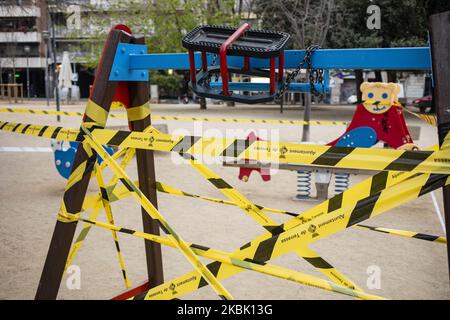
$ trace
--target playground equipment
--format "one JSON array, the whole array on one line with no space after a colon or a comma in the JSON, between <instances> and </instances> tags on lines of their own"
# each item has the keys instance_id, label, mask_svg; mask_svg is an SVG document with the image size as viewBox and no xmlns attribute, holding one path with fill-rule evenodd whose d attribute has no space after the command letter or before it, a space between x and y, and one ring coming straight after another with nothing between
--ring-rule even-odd
<instances>
[{"instance_id":1,"label":"playground equipment","mask_svg":"<svg viewBox=\"0 0 450 320\"><path fill-rule=\"evenodd\" d=\"M122 25L110 32L80 129L0 122L0 130L63 140L80 142L63 200L36 296L37 299L55 299L68 258L77 222L85 222L83 236L92 225L113 231L125 284L129 285L118 243L117 232L145 238L149 282L121 295L120 298L151 299L172 299L210 284L220 297L230 299L231 295L219 281L244 270L251 270L323 289L366 299L380 298L364 291L311 249L308 245L350 227L356 227L442 243L447 241L440 237L365 226L359 223L450 183L450 154L448 150L450 114L446 116L444 106L450 102L447 96L437 89L436 108L445 114L438 113L440 127L441 150L435 146L425 151L377 149L314 145L256 140L171 135L162 133L152 127L148 98L148 69L188 69L188 54L146 54L143 38L131 35L131 31ZM254 204L197 159L196 155L231 158L237 161L245 159L289 166L316 166L345 170L374 170L380 172L332 198L300 214L269 208ZM156 191L186 196L238 206L267 231L233 252L228 253L201 245L185 242L167 222L157 209ZM429 48L393 48L378 49L317 50L312 58L312 66L321 68L430 70ZM200 173L230 200L213 199L183 192L155 180L152 150L178 153L186 162ZM431 31L433 62L440 66L439 74L434 70L436 88L441 88L450 75L449 53L439 48L450 45L450 38L446 32L450 14L438 15ZM110 203L129 196L135 197L143 208L144 232L114 225ZM133 131L104 129L113 97L119 81L127 82L130 98L127 113ZM160 244L177 247L194 267L193 271L167 282L163 280ZM267 263L271 260L289 252L294 252L311 264L314 268L328 277L332 282ZM123 170L135 152L138 165L138 183L133 182ZM296 68L305 51L285 51L285 68ZM105 208L109 223L97 221L98 212L93 211L87 219L82 213L96 208L99 204ZM264 211L295 216L279 226ZM86 196L87 186L92 175L97 178L101 192ZM107 166L112 169L114 175L108 185L103 182L102 169ZM250 65L268 69L267 62L250 58ZM121 147L112 157L103 149L102 145ZM244 64L241 58L229 57L238 67ZM205 266L197 255L215 261ZM310 89L310 84L295 84L300 89ZM96 164L97 153L105 160L101 165ZM159 236L159 226L168 236ZM206 54L207 63L211 63L212 57ZM448 224L450 210L445 210ZM123 156L120 165L114 161ZM120 180L124 187L116 186ZM295 88L294 84L288 84L290 89Z\"/></svg>"},{"instance_id":2,"label":"playground equipment","mask_svg":"<svg viewBox=\"0 0 450 320\"><path fill-rule=\"evenodd\" d=\"M366 145L369 147L380 141L384 142L393 148L397 148L409 150L417 148L412 139L405 121L403 114L403 109L398 102L397 95L400 91L400 85L393 83L372 83L364 82L361 86L362 97L364 101L360 104L357 107L352 120L347 129L340 137L329 143L329 145L335 145L339 142L343 141L342 146L355 147ZM366 135L362 136L360 132L357 134L352 135L352 131L362 127L373 129ZM351 141L348 140L349 135L359 138L361 142ZM348 143L343 142L346 138ZM369 140L367 142L363 141L365 139Z\"/></svg>"},{"instance_id":3,"label":"playground equipment","mask_svg":"<svg viewBox=\"0 0 450 320\"><path fill-rule=\"evenodd\" d=\"M403 107L399 104L397 95L400 90L400 85L393 83L382 83L378 82L374 83L364 82L361 86L362 95L364 102L358 105L351 121L349 125L343 134L328 144L332 146L370 148L380 141L393 148L405 149L407 150L418 149L414 143L410 134L403 115ZM315 169L318 189L318 199L328 198L328 187L331 176L331 170L320 170L312 168L311 170L298 171L298 192L296 199L302 200L310 198L311 182L311 172ZM339 194L347 189L350 183L350 174L347 172L335 172L335 194Z\"/></svg>"},{"instance_id":4,"label":"playground equipment","mask_svg":"<svg viewBox=\"0 0 450 320\"><path fill-rule=\"evenodd\" d=\"M51 146L53 150L55 162L56 167L58 172L63 178L68 179L72 171L72 167L74 162L75 157L79 144L78 142L69 142L69 145L66 149L64 146L64 141L52 140L51 142ZM113 148L106 146L102 146L111 156L114 152ZM103 160L102 158L98 156L97 159L98 164L101 164Z\"/></svg>"},{"instance_id":5,"label":"playground equipment","mask_svg":"<svg viewBox=\"0 0 450 320\"><path fill-rule=\"evenodd\" d=\"M290 36L286 33L266 30L250 30L250 24L246 23L237 29L223 26L200 26L194 29L183 38L183 46L188 49L190 68L190 77L189 87L199 96L223 100L253 104L274 101L276 91L283 81L284 61L284 49ZM249 76L265 77L270 79L268 93L264 94L248 95L237 94L232 92L233 88L229 86L229 77L231 73ZM250 62L250 58L270 59L269 71L254 67ZM213 66L208 67L206 52L219 54L220 60L220 67ZM226 59L230 56L243 56L244 68L231 66ZM196 74L195 51L201 51L202 64L200 72ZM222 82L218 89L211 86L211 77L215 75L217 83L219 72ZM278 59L278 74L276 70L276 63Z\"/></svg>"},{"instance_id":6,"label":"playground equipment","mask_svg":"<svg viewBox=\"0 0 450 320\"><path fill-rule=\"evenodd\" d=\"M258 168L250 168L240 167L239 170L239 174L238 178L243 181L246 182L248 181L252 172L254 171L259 173L261 177L264 182L270 181L271 177L270 173L270 169ZM252 142L262 140L252 131L246 138L249 142L250 143ZM244 162L249 163L248 159L245 159Z\"/></svg>"}]
</instances>

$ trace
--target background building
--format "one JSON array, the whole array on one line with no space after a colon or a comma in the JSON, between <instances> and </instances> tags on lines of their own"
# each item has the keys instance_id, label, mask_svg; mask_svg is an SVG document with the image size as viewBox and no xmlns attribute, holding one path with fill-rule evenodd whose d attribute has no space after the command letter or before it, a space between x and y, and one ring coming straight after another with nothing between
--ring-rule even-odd
<instances>
[{"instance_id":1,"label":"background building","mask_svg":"<svg viewBox=\"0 0 450 320\"><path fill-rule=\"evenodd\" d=\"M45 98L47 90L50 97L54 95L53 71L54 65L54 58L56 58L56 69L61 61L63 52L68 50L71 59L75 83L80 86L81 97L87 97L89 93L89 85L93 82L94 71L88 68L83 67L82 60L84 53L80 49L87 38L88 31L76 33L75 29L81 30L81 16L91 13L91 1L57 1L33 0L23 0L19 1L0 1L0 83L14 83L23 84L24 96L32 98ZM54 47L52 43L53 36L55 41Z\"/></svg>"}]
</instances>

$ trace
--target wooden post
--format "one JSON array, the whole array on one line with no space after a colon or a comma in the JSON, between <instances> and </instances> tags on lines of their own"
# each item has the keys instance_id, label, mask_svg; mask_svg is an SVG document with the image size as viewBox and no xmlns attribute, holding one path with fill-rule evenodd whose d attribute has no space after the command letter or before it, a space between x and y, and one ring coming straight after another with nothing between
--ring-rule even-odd
<instances>
[{"instance_id":1,"label":"wooden post","mask_svg":"<svg viewBox=\"0 0 450 320\"><path fill-rule=\"evenodd\" d=\"M56 299L57 295L63 275L67 259L76 228L78 222L62 222L58 220L56 224L44 266L35 297L37 299ZM117 47L120 42L130 42L132 36L119 30L112 30L106 42L95 80L93 89L90 96L90 100L108 112L110 108L117 84L117 82L108 81ZM93 167L87 164L85 173L81 179L71 187L65 191L63 199L68 214L75 214L80 212L86 193ZM84 148L80 146L77 151L73 166L73 170L86 161L90 162L95 161L97 156L94 150L91 157L85 152ZM84 122L92 122L94 121L85 115Z\"/></svg>"},{"instance_id":2,"label":"wooden post","mask_svg":"<svg viewBox=\"0 0 450 320\"><path fill-rule=\"evenodd\" d=\"M154 158L154 151L138 149L136 151L137 168L138 172L139 186L143 193L150 201L157 209L157 195L155 171ZM148 278L148 283L150 288L154 287L164 282L163 275L163 269L161 249L161 245L157 243L148 240L144 240L145 244ZM148 82L129 82L128 86L130 99L130 108L142 106L149 102L150 95ZM144 232L152 234L159 235L160 233L159 223L150 217L148 213L141 207ZM133 121L131 124L134 131L144 131L151 123L151 115L141 120ZM145 44L145 40L142 36L131 41L135 44Z\"/></svg>"},{"instance_id":3,"label":"wooden post","mask_svg":"<svg viewBox=\"0 0 450 320\"><path fill-rule=\"evenodd\" d=\"M442 144L443 140L448 133L450 128L450 32L450 11L441 13L430 16L429 26L430 32L430 42L433 71L433 80L434 86L433 99L435 104L438 127L439 142ZM446 235L449 236L450 232L450 186L445 186L443 190L444 209L445 213ZM449 267L450 272L450 246L447 244L447 248Z\"/></svg>"}]
</instances>

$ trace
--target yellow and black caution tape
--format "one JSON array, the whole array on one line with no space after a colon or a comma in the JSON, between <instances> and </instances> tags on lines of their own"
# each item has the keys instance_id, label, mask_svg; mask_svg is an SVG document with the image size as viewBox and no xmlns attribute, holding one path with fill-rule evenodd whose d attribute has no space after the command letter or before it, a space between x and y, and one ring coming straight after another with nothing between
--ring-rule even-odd
<instances>
[{"instance_id":1,"label":"yellow and black caution tape","mask_svg":"<svg viewBox=\"0 0 450 320\"><path fill-rule=\"evenodd\" d=\"M89 216L89 220L96 220L102 208L102 193L98 193L85 197L82 207L82 211L87 211L92 210ZM122 199L126 196L131 196L131 194L126 187L116 187L118 183L119 179L117 175L113 175L105 189L108 196L109 201L112 202ZM84 224L80 232L72 246L66 263L66 268L71 265L75 257L80 249L92 226L91 224ZM123 155L120 166L124 170L135 154L135 149L122 149L113 154L112 158L116 159ZM104 169L107 163L103 162L99 167L100 170Z\"/></svg>"},{"instance_id":2,"label":"yellow and black caution tape","mask_svg":"<svg viewBox=\"0 0 450 320\"><path fill-rule=\"evenodd\" d=\"M360 224L356 224L355 227L366 229L383 233L401 236L403 237L419 239L433 242L445 244L447 243L447 239L445 237L428 234L402 230L388 228L371 226L364 225Z\"/></svg>"},{"instance_id":3,"label":"yellow and black caution tape","mask_svg":"<svg viewBox=\"0 0 450 320\"><path fill-rule=\"evenodd\" d=\"M405 237L412 238L446 244L447 242L445 237L411 231L402 230L389 228L368 226L366 225L356 224L354 227L375 231L383 233ZM157 181L157 191L173 195L183 196L195 198L216 203L224 204L229 205L236 206L236 202L230 201L203 196L186 192L163 183ZM279 209L276 209L256 204L254 205L263 211L286 215L296 217L301 215L301 214ZM122 194L121 197L127 196L126 194Z\"/></svg>"},{"instance_id":4,"label":"yellow and black caution tape","mask_svg":"<svg viewBox=\"0 0 450 320\"><path fill-rule=\"evenodd\" d=\"M231 257L242 260L249 259L263 263L277 257L294 250L300 245L305 245L321 239L386 211L390 209L450 183L448 176L440 175L421 174L363 199L352 206L335 210L327 214L321 213L308 222L302 223L289 230L277 233L267 233L242 246L239 250L232 253ZM198 289L205 285L195 278L195 273L191 272L151 289L144 294L146 299L171 299ZM215 273L220 281L241 271L223 264L215 265ZM177 283L175 294L167 289L171 283ZM284 229L285 224L281 224L280 229ZM134 298L141 299L143 295Z\"/></svg>"},{"instance_id":5,"label":"yellow and black caution tape","mask_svg":"<svg viewBox=\"0 0 450 320\"><path fill-rule=\"evenodd\" d=\"M38 135L41 136L46 136L44 135L49 133L46 133L47 129L46 128L43 132L42 131L42 127ZM94 144L94 142L91 137L86 137L88 143L89 142L93 144ZM271 232L272 234L277 233L275 230L271 230ZM133 183L131 181L127 181L129 187L129 183ZM100 149L98 150L102 150L101 146L99 147ZM424 175L421 175L418 177L422 176L426 176ZM71 184L69 180L69 185ZM87 131L86 134L89 134ZM95 131L94 129L94 133L95 135ZM75 183L77 182L73 182L71 183ZM111 165L110 162L109 164ZM15 128L14 130L16 130ZM25 130L27 130L26 128ZM98 147L97 145L96 147ZM88 152L87 150L86 152ZM415 179L414 177L413 179ZM287 232L286 230L285 232ZM113 162L114 164L114 161ZM120 167L119 168L120 170ZM136 191L135 192L136 194ZM206 285L206 282L205 283Z\"/></svg>"},{"instance_id":6,"label":"yellow and black caution tape","mask_svg":"<svg viewBox=\"0 0 450 320\"><path fill-rule=\"evenodd\" d=\"M386 228L372 227L364 225L357 224L353 226L375 231L419 239L441 243L446 243L446 239L443 237L435 236L427 234ZM163 183L158 182L157 187L158 191L174 195L185 196L192 197L214 202L232 205L237 205L231 201L224 200L201 196L189 193L175 188L170 186ZM114 192L114 201L125 198L131 194L125 187L118 187ZM280 213L287 213L287 211L280 210L276 209L272 209L267 207L258 206L264 211L268 211ZM127 231L116 230L120 232L132 233L137 231L130 231L130 229L123 229ZM91 216L87 222L96 224L96 222L92 222ZM85 225L89 226L92 225L88 223ZM104 227L103 224L99 226ZM296 215L298 214L290 213Z\"/></svg>"},{"instance_id":7,"label":"yellow and black caution tape","mask_svg":"<svg viewBox=\"0 0 450 320\"><path fill-rule=\"evenodd\" d=\"M102 204L105 211L108 222L112 225L114 225L114 221L108 192L101 171L97 162L96 162L94 167L94 171L100 191ZM115 245L116 250L118 257L120 266L122 271L122 275L125 283L126 288L130 288L131 286L126 270L125 265L121 251L117 234L113 229L112 231L112 235Z\"/></svg>"},{"instance_id":8,"label":"yellow and black caution tape","mask_svg":"<svg viewBox=\"0 0 450 320\"><path fill-rule=\"evenodd\" d=\"M428 114L418 113L411 111L405 107L403 107L403 111L404 110L408 113L413 115L418 118L431 125L432 126L437 127L437 120L436 115L432 114Z\"/></svg>"},{"instance_id":9,"label":"yellow and black caution tape","mask_svg":"<svg viewBox=\"0 0 450 320\"><path fill-rule=\"evenodd\" d=\"M313 120L309 121L295 120L269 119L241 119L219 118L195 117L186 117L162 115L163 116L152 115L152 120L177 121L190 121L213 122L238 123L270 124L303 125L347 125L349 122L337 121L317 121ZM50 115L73 116L83 116L83 112L45 110L33 109L3 108L0 108L0 112L7 113L19 113L39 115ZM124 108L128 113L110 113L108 117L117 118L127 118L131 121L133 117L133 111Z\"/></svg>"},{"instance_id":10,"label":"yellow and black caution tape","mask_svg":"<svg viewBox=\"0 0 450 320\"><path fill-rule=\"evenodd\" d=\"M430 151L414 151L385 149L341 147L266 141L251 141L243 139L218 138L216 137L178 136L162 133L154 129L148 132L124 131L101 129L92 129L92 135L100 144L128 148L156 150L168 152L186 153L214 157L229 157L237 159L251 159L276 163L285 163L340 168L383 171L411 171L423 173L450 174L450 150ZM24 124L0 121L0 130L31 135L70 141L82 141L82 136L79 130L52 126Z\"/></svg>"},{"instance_id":11,"label":"yellow and black caution tape","mask_svg":"<svg viewBox=\"0 0 450 320\"><path fill-rule=\"evenodd\" d=\"M186 243L192 250L197 255L213 260L217 263L224 264L239 271L250 270L284 279L305 285L314 287L343 294L361 299L378 300L384 298L374 295L365 293L361 291L350 289L319 278L282 267L250 260L251 259L241 260L230 257L228 253L215 249L192 243ZM78 217L76 220L91 224L105 229L112 230L138 237L165 245L176 248L173 242L166 237L146 233L105 223L99 221L95 221ZM176 288L171 287L170 292L176 292Z\"/></svg>"},{"instance_id":12,"label":"yellow and black caution tape","mask_svg":"<svg viewBox=\"0 0 450 320\"><path fill-rule=\"evenodd\" d=\"M353 227L357 227L363 229L404 237L411 238L445 244L447 241L445 237L423 233L389 228L381 227L377 227L357 224ZM187 192L161 182L156 182L158 192L160 192L180 196L190 197L216 203L235 206L237 205L232 201L194 194ZM301 214L285 210L272 208L256 204L254 205L263 211L297 217L301 216ZM125 187L121 187L114 191L114 201L123 199L131 195ZM88 210L93 208L92 204L88 209ZM96 195L92 196L93 197L99 197ZM89 201L89 196L86 200Z\"/></svg>"},{"instance_id":13,"label":"yellow and black caution tape","mask_svg":"<svg viewBox=\"0 0 450 320\"><path fill-rule=\"evenodd\" d=\"M188 154L180 154L184 159L206 179L237 206L241 208L247 214L268 231L271 232L279 228L278 224L264 213L261 208L254 204L238 191L230 185L218 175L198 160ZM305 246L299 246L295 251L299 257L304 259L320 272L327 276L333 281L344 286L361 291L364 291L354 283L311 249Z\"/></svg>"},{"instance_id":14,"label":"yellow and black caution tape","mask_svg":"<svg viewBox=\"0 0 450 320\"><path fill-rule=\"evenodd\" d=\"M385 103L378 101L370 100L366 100L362 102L365 105L370 105L389 106L394 105L401 108L406 112L413 115L418 118L431 125L436 127L437 125L437 120L436 115L430 114L417 113L410 110L397 101L393 101L395 102L393 104L389 103Z\"/></svg>"},{"instance_id":15,"label":"yellow and black caution tape","mask_svg":"<svg viewBox=\"0 0 450 320\"><path fill-rule=\"evenodd\" d=\"M121 181L129 190L145 210L151 217L159 222L161 228L166 233L168 237L173 243L184 255L202 277L206 283L209 283L219 296L224 299L232 299L231 295L222 285L211 272L198 258L192 250L167 222L159 212L145 196L126 174L123 170L102 147L102 144L95 140L95 139L88 130L82 127L85 135L85 143L88 143L103 159L114 173L118 176Z\"/></svg>"},{"instance_id":16,"label":"yellow and black caution tape","mask_svg":"<svg viewBox=\"0 0 450 320\"><path fill-rule=\"evenodd\" d=\"M238 205L235 202L227 200L220 199L194 194L178 189L174 187L161 182L156 182L156 186L158 191L164 193L174 195L190 197L221 204L236 206ZM264 211L273 213L289 215L295 217L299 215L299 214L291 212L285 210L277 209L266 207L256 204L255 205L256 207Z\"/></svg>"},{"instance_id":17,"label":"yellow and black caution tape","mask_svg":"<svg viewBox=\"0 0 450 320\"><path fill-rule=\"evenodd\" d=\"M321 272L325 274L339 285L343 285L351 289L355 289L362 292L362 289L358 287L312 250L306 247L300 247L297 251L299 255ZM196 163L196 167L209 181L218 185L227 184L206 167L197 162ZM251 202L247 200L235 190L229 190L224 194L232 195L240 201L244 210L249 211L248 207L252 206ZM255 213L259 215L264 219L263 221L259 220L263 225L269 223L266 228L269 230L273 229L271 227L277 225L262 213L259 208L253 208L254 212L250 215L255 218ZM93 206L95 212L95 205L100 200L98 196L90 196L85 199L83 210L88 210ZM117 188L118 194L114 195L113 191L108 197L109 200L114 201L129 195L131 193L127 190L119 190L122 188ZM165 188L173 192L175 189L159 183L158 185L158 189ZM87 232L83 234L84 238L89 230L85 230ZM236 204L233 202L227 202L230 204Z\"/></svg>"},{"instance_id":18,"label":"yellow and black caution tape","mask_svg":"<svg viewBox=\"0 0 450 320\"><path fill-rule=\"evenodd\" d=\"M334 198L315 208L315 210L310 210L309 214L304 214L295 219L291 220L296 222L289 224L289 222L282 225L278 228L278 231L283 229L287 230L289 226L294 227L305 221L309 218L314 218L323 215L327 212L331 212L337 209L344 204L345 205L354 204L358 203L356 199L360 200L364 198L365 192L375 193L383 190L386 186L390 186L395 184L410 177L413 173L392 173L382 172L369 179L368 183L363 183L352 188L352 192L348 190L339 196ZM344 194L345 201L342 200ZM352 195L352 197L348 197L347 195ZM246 248L245 244L242 248ZM181 279L180 277L177 281Z\"/></svg>"}]
</instances>

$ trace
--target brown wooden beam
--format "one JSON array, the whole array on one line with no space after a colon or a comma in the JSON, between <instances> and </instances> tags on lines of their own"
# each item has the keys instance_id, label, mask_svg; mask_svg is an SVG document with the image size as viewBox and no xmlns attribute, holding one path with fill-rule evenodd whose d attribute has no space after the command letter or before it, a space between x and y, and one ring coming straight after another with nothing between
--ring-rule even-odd
<instances>
[{"instance_id":1,"label":"brown wooden beam","mask_svg":"<svg viewBox=\"0 0 450 320\"><path fill-rule=\"evenodd\" d=\"M148 198L155 208L158 208L157 199L157 194L155 173L154 154L153 150L148 150L136 149L136 156L139 184L140 188L144 195ZM145 239L145 247L149 287L152 288L164 282L161 248L161 244L156 243ZM138 107L148 103L150 95L148 82L129 82L128 86L130 99L130 107ZM141 208L142 214L144 232L157 235L161 234L158 221L151 218L144 208ZM134 131L144 131L147 127L151 125L151 115L141 120L133 121L131 124ZM133 43L138 44L145 44L145 39L141 37L133 39Z\"/></svg>"},{"instance_id":2,"label":"brown wooden beam","mask_svg":"<svg viewBox=\"0 0 450 320\"><path fill-rule=\"evenodd\" d=\"M56 299L64 272L65 266L76 228L78 222L62 222L58 220L56 223L52 238L35 297L35 299ZM117 83L109 81L109 76L112 66L117 46L121 42L130 42L132 36L119 30L112 30L108 36L97 72L90 99L105 110L109 111ZM91 165L87 166L85 173L80 181L76 183L64 193L63 200L68 214L75 214L81 211L93 167L97 157L96 152L90 158L81 145L77 150L73 166L73 169L77 168L83 162L88 161ZM83 122L93 122L93 120L85 117Z\"/></svg>"}]
</instances>

